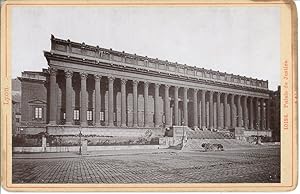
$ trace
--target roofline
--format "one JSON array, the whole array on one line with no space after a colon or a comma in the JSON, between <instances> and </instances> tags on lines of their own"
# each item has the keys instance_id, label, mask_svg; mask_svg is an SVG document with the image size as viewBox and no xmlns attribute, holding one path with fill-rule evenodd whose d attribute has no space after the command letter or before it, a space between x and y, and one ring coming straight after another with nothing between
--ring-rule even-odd
<instances>
[{"instance_id":1,"label":"roofline","mask_svg":"<svg viewBox=\"0 0 300 194\"><path fill-rule=\"evenodd\" d=\"M225 75L227 74L228 75L239 77L241 77L254 80L259 81L267 82L268 84L268 80L266 80L239 75L231 73L223 72L210 69L207 69L195 66L185 65L187 64L182 64L175 62L170 62L167 60L161 60L157 58L150 58L147 56L143 56L135 54L131 54L124 51L118 51L114 50L111 48L109 49L97 46L89 45L90 44L85 44L85 42L80 43L78 42L71 41L70 39L64 40L65 39L56 38L52 33L51 35L51 44L52 42L52 41L64 43L82 47L89 50L101 50L114 53L115 54L120 55L124 55L128 57L130 57L142 59L159 63L166 64L164 63L174 64L181 67L195 68L200 69L206 71L214 72ZM51 46L52 48L52 43Z\"/></svg>"}]
</instances>

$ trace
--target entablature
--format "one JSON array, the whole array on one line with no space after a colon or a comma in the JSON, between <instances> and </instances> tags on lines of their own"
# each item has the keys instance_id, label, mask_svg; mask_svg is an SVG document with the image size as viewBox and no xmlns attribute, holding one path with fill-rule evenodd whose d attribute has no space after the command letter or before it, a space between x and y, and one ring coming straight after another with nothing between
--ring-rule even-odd
<instances>
[{"instance_id":1,"label":"entablature","mask_svg":"<svg viewBox=\"0 0 300 194\"><path fill-rule=\"evenodd\" d=\"M48 59L50 66L58 69L65 70L72 70L75 72L85 72L89 74L99 74L103 76L113 76L117 78L124 78L130 80L139 80L143 82L158 83L174 86L187 87L192 88L196 88L218 92L222 92L231 94L232 93L239 95L244 95L256 97L267 98L269 97L269 90L262 89L258 88L253 88L227 83L217 82L213 80L205 80L197 78L184 76L162 72L153 71L135 67L131 67L115 64L98 62L87 59L83 60L79 58L68 57L61 55L53 54L46 52L45 54ZM101 68L98 67L101 65Z\"/></svg>"}]
</instances>

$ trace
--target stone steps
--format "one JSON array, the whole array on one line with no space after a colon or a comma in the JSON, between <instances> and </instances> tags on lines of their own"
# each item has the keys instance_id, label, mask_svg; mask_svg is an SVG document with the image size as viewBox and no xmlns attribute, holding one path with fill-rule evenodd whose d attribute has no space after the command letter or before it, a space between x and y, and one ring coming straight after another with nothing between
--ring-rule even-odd
<instances>
[{"instance_id":1,"label":"stone steps","mask_svg":"<svg viewBox=\"0 0 300 194\"><path fill-rule=\"evenodd\" d=\"M203 143L218 144L222 144L225 151L226 150L240 149L251 148L255 147L257 146L244 141L233 139L188 139L186 143L183 147L182 150L185 151L205 151L203 147L202 146Z\"/></svg>"}]
</instances>

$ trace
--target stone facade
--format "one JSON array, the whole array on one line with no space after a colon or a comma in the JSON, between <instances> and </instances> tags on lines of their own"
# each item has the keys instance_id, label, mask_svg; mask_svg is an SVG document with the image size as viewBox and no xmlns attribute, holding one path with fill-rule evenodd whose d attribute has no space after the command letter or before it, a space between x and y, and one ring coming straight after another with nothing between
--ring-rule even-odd
<instances>
[{"instance_id":1,"label":"stone facade","mask_svg":"<svg viewBox=\"0 0 300 194\"><path fill-rule=\"evenodd\" d=\"M21 114L22 116L20 124L24 126L46 126L48 119L48 106L47 108L48 102L48 89L47 74L43 72L39 72L25 71L19 79L21 82L21 89L22 93L21 98ZM39 117L35 117L35 110L39 108L41 114Z\"/></svg>"},{"instance_id":2,"label":"stone facade","mask_svg":"<svg viewBox=\"0 0 300 194\"><path fill-rule=\"evenodd\" d=\"M44 118L38 122L47 123L47 127L63 126L70 127L70 126L110 128L162 128L172 126L187 126L195 130L224 130L241 127L248 131L255 130L266 131L271 130L270 123L270 96L271 92L268 88L268 81L261 80L200 68L160 60L112 50L56 38L51 36L51 50L43 52L49 64L49 69L40 74L44 78L41 80L27 81L23 75L22 89L28 92L22 101L22 120L24 115L24 121L32 121L32 115L26 113L32 112L26 103L35 96L37 100L31 102L45 105L43 110Z\"/></svg>"}]
</instances>

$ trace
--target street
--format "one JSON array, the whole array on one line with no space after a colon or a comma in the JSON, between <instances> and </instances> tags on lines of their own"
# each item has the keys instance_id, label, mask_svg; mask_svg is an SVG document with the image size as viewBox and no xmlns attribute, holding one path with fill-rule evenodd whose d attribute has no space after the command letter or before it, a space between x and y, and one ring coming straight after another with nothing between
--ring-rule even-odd
<instances>
[{"instance_id":1,"label":"street","mask_svg":"<svg viewBox=\"0 0 300 194\"><path fill-rule=\"evenodd\" d=\"M255 149L234 150L210 152L182 152L178 150L169 150L165 152L162 150L150 153L133 153L125 154L65 157L58 157L64 153L57 153L57 157L53 158L29 158L31 154L24 158L20 157L13 158L13 183L267 183L280 182L280 146L263 146Z\"/></svg>"}]
</instances>

